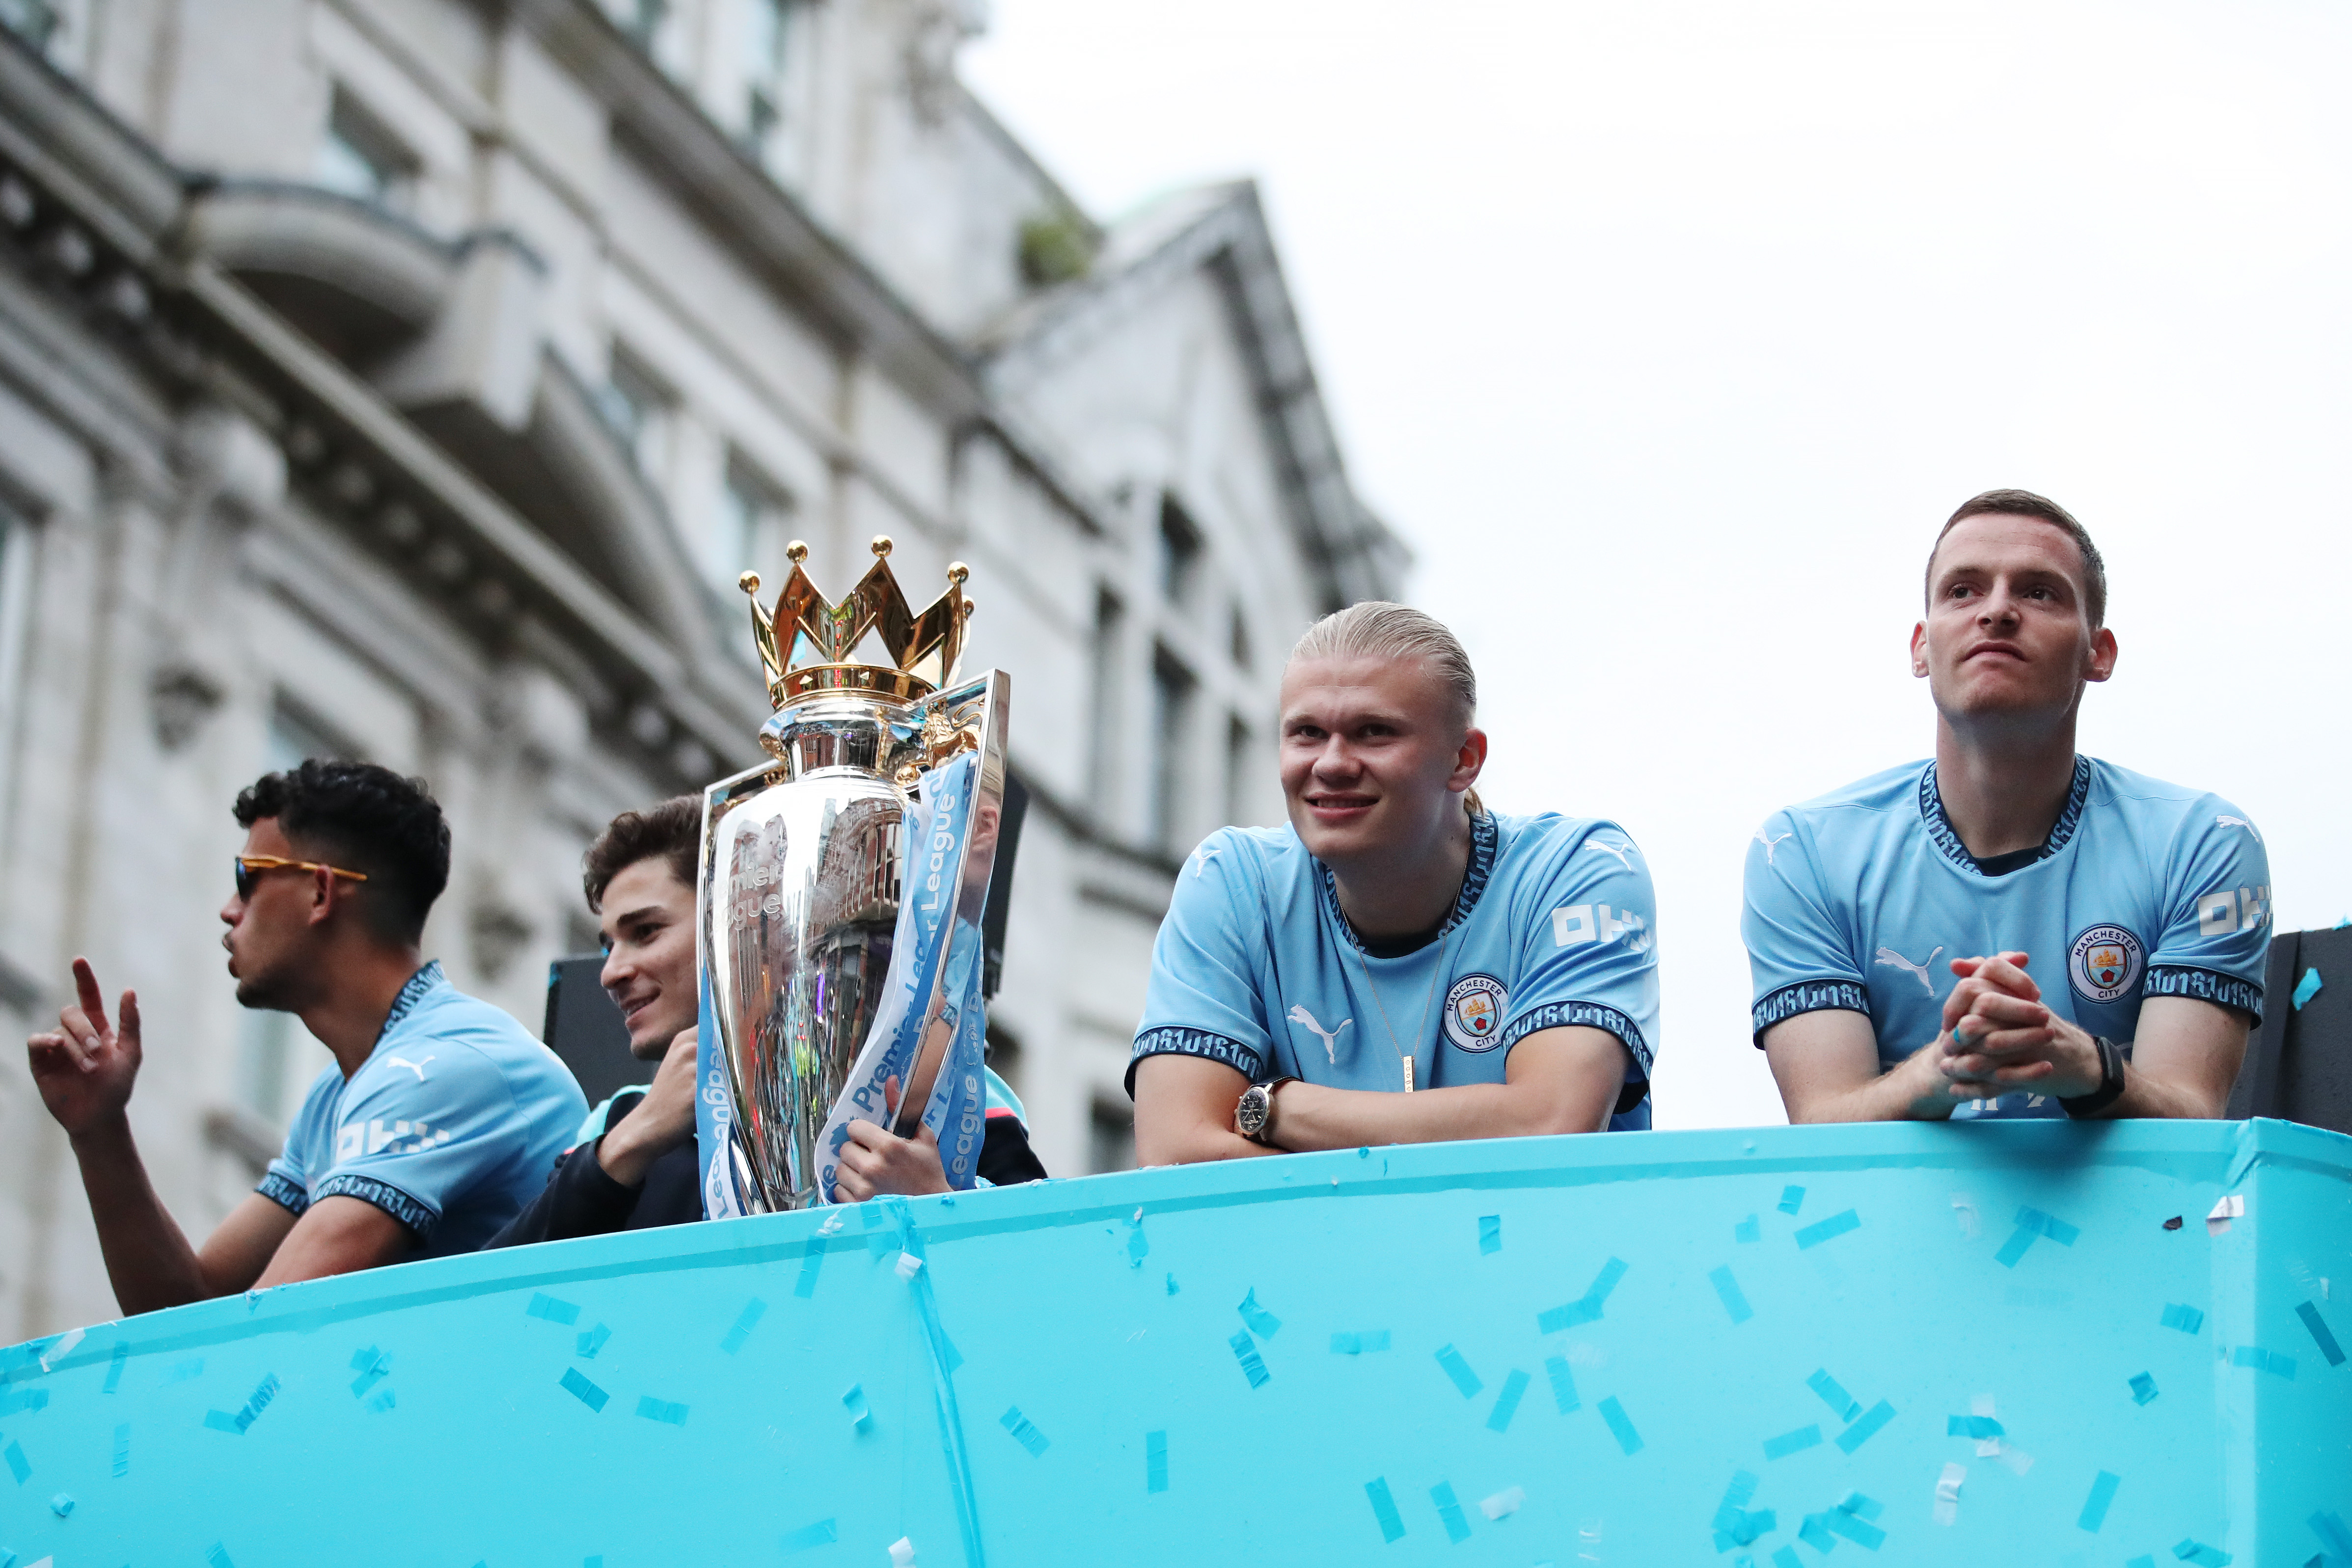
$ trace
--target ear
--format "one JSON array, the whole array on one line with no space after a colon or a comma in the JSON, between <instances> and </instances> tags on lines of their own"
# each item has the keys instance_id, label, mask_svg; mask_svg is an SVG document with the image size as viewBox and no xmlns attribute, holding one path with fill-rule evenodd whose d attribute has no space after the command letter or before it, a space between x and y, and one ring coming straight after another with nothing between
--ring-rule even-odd
<instances>
[{"instance_id":1,"label":"ear","mask_svg":"<svg viewBox=\"0 0 2352 1568\"><path fill-rule=\"evenodd\" d=\"M308 873L311 879L311 898L306 924L318 926L331 918L343 901L345 894L331 873L324 870L315 870Z\"/></svg>"},{"instance_id":2,"label":"ear","mask_svg":"<svg viewBox=\"0 0 2352 1568\"><path fill-rule=\"evenodd\" d=\"M1927 628L1926 620L1915 623L1909 644L1911 672L1915 678L1927 678L1929 674L1927 652Z\"/></svg>"},{"instance_id":3,"label":"ear","mask_svg":"<svg viewBox=\"0 0 2352 1568\"><path fill-rule=\"evenodd\" d=\"M1447 783L1448 789L1458 794L1470 789L1483 770L1488 749L1488 736L1482 729L1473 727L1466 730Z\"/></svg>"},{"instance_id":4,"label":"ear","mask_svg":"<svg viewBox=\"0 0 2352 1568\"><path fill-rule=\"evenodd\" d=\"M2118 655L2118 649L2116 638L2110 630L2103 627L2092 636L2083 678L2089 682L2104 682L2111 678Z\"/></svg>"}]
</instances>

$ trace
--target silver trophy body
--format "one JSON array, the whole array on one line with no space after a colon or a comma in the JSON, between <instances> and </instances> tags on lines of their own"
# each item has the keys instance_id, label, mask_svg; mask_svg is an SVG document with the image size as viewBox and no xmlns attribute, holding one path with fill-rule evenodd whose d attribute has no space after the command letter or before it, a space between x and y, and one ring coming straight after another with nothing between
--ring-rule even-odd
<instances>
[{"instance_id":1,"label":"silver trophy body","mask_svg":"<svg viewBox=\"0 0 2352 1568\"><path fill-rule=\"evenodd\" d=\"M842 664L788 666L770 650L793 651L792 586L773 615L774 643L761 639L782 704L760 737L775 759L707 789L698 885L699 943L731 1101L733 1173L748 1209L789 1210L821 1202L818 1138L871 1032L890 962L907 873L914 849L906 842L907 804L929 768L967 749L981 753L970 832L959 864L943 869L962 917L945 923L946 941L976 942L1001 814L1008 679L995 671L941 691L899 669ZM906 1134L916 1125L952 1030L929 1027L942 1003L936 994L916 1003L926 1009L920 1052L902 1089L893 1128ZM815 600L823 631L854 647L857 595L838 608ZM951 672L966 608L960 600L948 618L957 634L937 667ZM890 598L898 589L877 562Z\"/></svg>"}]
</instances>

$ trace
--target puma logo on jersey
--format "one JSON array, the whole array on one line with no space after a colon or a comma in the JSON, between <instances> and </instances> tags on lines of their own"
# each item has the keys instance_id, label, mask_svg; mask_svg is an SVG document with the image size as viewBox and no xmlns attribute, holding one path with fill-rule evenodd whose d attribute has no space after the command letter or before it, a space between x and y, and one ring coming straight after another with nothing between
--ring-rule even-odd
<instances>
[{"instance_id":1,"label":"puma logo on jersey","mask_svg":"<svg viewBox=\"0 0 2352 1568\"><path fill-rule=\"evenodd\" d=\"M436 1059L430 1055L415 1063L396 1055L387 1055L384 1060L389 1063L397 1065L412 1071L419 1082L425 1081L426 1075L424 1071L424 1065Z\"/></svg>"},{"instance_id":2,"label":"puma logo on jersey","mask_svg":"<svg viewBox=\"0 0 2352 1568\"><path fill-rule=\"evenodd\" d=\"M1196 852L1194 862L1194 873L1196 880L1202 878L1209 862L1221 852L1221 847L1203 844Z\"/></svg>"},{"instance_id":3,"label":"puma logo on jersey","mask_svg":"<svg viewBox=\"0 0 2352 1568\"><path fill-rule=\"evenodd\" d=\"M2259 843L2263 841L2259 831L2251 821L2235 816L2224 814L2216 816L2216 825L2226 827L2233 826L2245 829Z\"/></svg>"},{"instance_id":4,"label":"puma logo on jersey","mask_svg":"<svg viewBox=\"0 0 2352 1568\"><path fill-rule=\"evenodd\" d=\"M1302 1026L1323 1041L1327 1051L1327 1059L1330 1064L1336 1065L1336 1040L1339 1034L1352 1024L1352 1018L1344 1019L1332 1030L1326 1030L1303 1005L1294 1005L1287 1015L1290 1020Z\"/></svg>"},{"instance_id":5,"label":"puma logo on jersey","mask_svg":"<svg viewBox=\"0 0 2352 1568\"><path fill-rule=\"evenodd\" d=\"M1939 944L1919 964L1914 964L1898 952L1885 946L1877 947L1875 954L1875 963L1880 966L1895 967L1915 976L1931 998L1937 993L1928 969L1944 948Z\"/></svg>"},{"instance_id":6,"label":"puma logo on jersey","mask_svg":"<svg viewBox=\"0 0 2352 1568\"><path fill-rule=\"evenodd\" d=\"M1615 856L1625 869L1630 870L1629 852L1639 852L1637 847L1629 840L1621 844L1613 844L1595 838L1585 841L1591 846Z\"/></svg>"},{"instance_id":7,"label":"puma logo on jersey","mask_svg":"<svg viewBox=\"0 0 2352 1568\"><path fill-rule=\"evenodd\" d=\"M1776 844L1793 836L1793 832L1786 832L1776 837L1768 838L1760 828L1754 836L1754 841L1763 845L1766 849L1769 867L1773 864Z\"/></svg>"}]
</instances>

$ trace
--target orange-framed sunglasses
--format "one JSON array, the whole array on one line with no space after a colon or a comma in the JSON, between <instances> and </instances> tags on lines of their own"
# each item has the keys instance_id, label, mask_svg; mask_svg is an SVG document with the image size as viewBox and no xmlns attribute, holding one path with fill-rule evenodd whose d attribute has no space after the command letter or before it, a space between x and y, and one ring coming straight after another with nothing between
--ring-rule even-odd
<instances>
[{"instance_id":1,"label":"orange-framed sunglasses","mask_svg":"<svg viewBox=\"0 0 2352 1568\"><path fill-rule=\"evenodd\" d=\"M303 862L271 856L240 856L234 857L236 892L241 900L249 900L259 873L278 869L302 869L308 871L326 871L331 874L359 882L369 881L367 874L321 862Z\"/></svg>"}]
</instances>

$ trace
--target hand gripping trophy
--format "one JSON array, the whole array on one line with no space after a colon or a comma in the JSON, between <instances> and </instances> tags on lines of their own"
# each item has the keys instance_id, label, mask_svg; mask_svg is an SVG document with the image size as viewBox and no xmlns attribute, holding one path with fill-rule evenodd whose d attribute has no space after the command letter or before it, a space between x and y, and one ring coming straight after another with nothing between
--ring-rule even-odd
<instances>
[{"instance_id":1,"label":"hand gripping trophy","mask_svg":"<svg viewBox=\"0 0 2352 1568\"><path fill-rule=\"evenodd\" d=\"M981 924L1002 814L1008 678L1000 671L956 683L971 603L961 592L969 570L952 563L946 592L919 613L911 610L887 562L891 540L874 539L875 563L842 602L828 602L804 571L805 544L789 546L793 571L772 612L761 611L756 573L741 576L775 713L759 737L774 759L707 789L698 882L704 1196L707 1215L788 1210L833 1200L833 1170L847 1121L863 1118L911 1136L919 1123L933 1130L950 1186L972 1186L983 1133ZM887 664L857 658L877 645Z\"/></svg>"}]
</instances>

